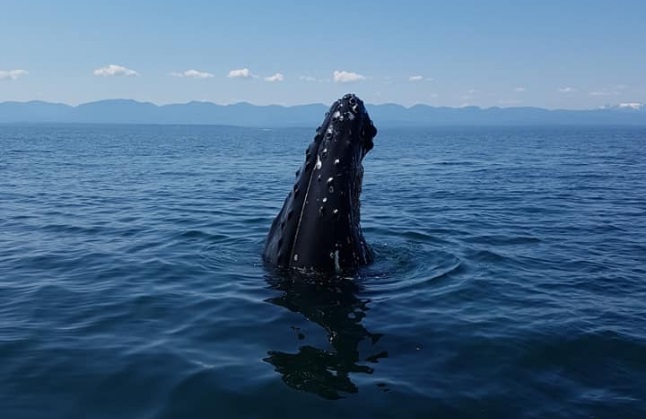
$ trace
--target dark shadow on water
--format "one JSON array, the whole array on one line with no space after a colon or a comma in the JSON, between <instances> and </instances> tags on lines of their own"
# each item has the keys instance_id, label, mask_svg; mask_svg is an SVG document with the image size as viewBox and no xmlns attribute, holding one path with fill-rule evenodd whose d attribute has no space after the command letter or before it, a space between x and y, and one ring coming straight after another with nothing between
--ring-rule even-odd
<instances>
[{"instance_id":1,"label":"dark shadow on water","mask_svg":"<svg viewBox=\"0 0 646 419\"><path fill-rule=\"evenodd\" d=\"M360 287L352 280L345 278L333 279L304 277L293 273L287 274L275 273L266 279L272 289L280 291L281 295L266 300L271 303L302 315L307 319L323 328L327 333L329 345L323 349L308 345L299 346L297 354L270 350L265 361L273 365L276 371L282 375L282 380L291 388L313 393L327 399L341 399L344 393L349 394L356 393L360 390L350 377L354 373L372 374L375 370L362 362L376 363L379 359L389 356L385 350L361 359L359 345L364 339L375 345L383 335L369 332L361 323L367 313L369 300L362 300L357 297ZM299 339L305 337L299 333Z\"/></svg>"}]
</instances>

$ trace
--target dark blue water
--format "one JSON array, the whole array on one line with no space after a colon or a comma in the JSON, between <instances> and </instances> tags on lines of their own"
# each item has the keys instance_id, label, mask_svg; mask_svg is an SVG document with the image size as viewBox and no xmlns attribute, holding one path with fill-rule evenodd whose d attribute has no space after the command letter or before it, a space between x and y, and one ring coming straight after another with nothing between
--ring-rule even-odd
<instances>
[{"instance_id":1,"label":"dark blue water","mask_svg":"<svg viewBox=\"0 0 646 419\"><path fill-rule=\"evenodd\" d=\"M646 130L560 128L381 130L366 160L362 211L365 235L376 251L377 262L335 286L295 282L265 267L259 259L265 235L288 191L314 129L268 130L209 127L121 126L0 126L0 418L203 418L303 417L646 418Z\"/></svg>"}]
</instances>

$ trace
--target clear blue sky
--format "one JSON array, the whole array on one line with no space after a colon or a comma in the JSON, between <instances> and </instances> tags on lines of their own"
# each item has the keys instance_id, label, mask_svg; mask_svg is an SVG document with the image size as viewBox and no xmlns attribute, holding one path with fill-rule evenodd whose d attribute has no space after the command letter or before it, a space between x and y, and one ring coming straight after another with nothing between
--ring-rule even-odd
<instances>
[{"instance_id":1,"label":"clear blue sky","mask_svg":"<svg viewBox=\"0 0 646 419\"><path fill-rule=\"evenodd\" d=\"M42 100L75 104L107 98L128 98L160 104L204 100L222 104L243 101L260 104L328 103L349 90L371 103L427 104L449 106L537 106L551 108L595 108L605 104L646 101L646 0L590 0L366 1L247 0L243 1L83 0L0 0L0 100Z\"/></svg>"}]
</instances>

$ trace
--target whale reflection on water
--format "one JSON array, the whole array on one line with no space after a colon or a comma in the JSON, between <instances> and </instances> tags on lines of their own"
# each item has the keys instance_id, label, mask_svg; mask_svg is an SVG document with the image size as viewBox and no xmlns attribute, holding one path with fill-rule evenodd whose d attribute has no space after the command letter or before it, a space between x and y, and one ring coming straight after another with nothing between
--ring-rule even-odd
<instances>
[{"instance_id":1,"label":"whale reflection on water","mask_svg":"<svg viewBox=\"0 0 646 419\"><path fill-rule=\"evenodd\" d=\"M387 351L381 350L362 358L359 348L360 342L368 341L371 346L376 345L384 335L369 332L362 323L368 309L369 300L357 298L360 287L354 281L343 279L332 281L328 278L323 281L305 279L295 274L287 276L274 276L267 279L270 288L280 292L279 296L271 298L266 301L301 315L324 329L328 338L328 345L324 347L317 347L311 344L302 344L294 354L270 349L264 361L273 365L276 371L282 375L282 380L291 388L313 393L327 399L341 399L344 393L356 393L360 390L351 378L351 374L372 374L377 361L388 356ZM298 336L299 341L305 343L308 338L299 331Z\"/></svg>"}]
</instances>

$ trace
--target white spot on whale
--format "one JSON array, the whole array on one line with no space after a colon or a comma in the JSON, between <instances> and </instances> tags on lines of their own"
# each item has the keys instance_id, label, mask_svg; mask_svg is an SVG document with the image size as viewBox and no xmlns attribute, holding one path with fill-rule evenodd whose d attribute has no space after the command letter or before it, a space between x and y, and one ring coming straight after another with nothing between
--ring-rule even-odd
<instances>
[{"instance_id":1,"label":"white spot on whale","mask_svg":"<svg viewBox=\"0 0 646 419\"><path fill-rule=\"evenodd\" d=\"M336 250L334 253L334 260L335 268L336 272L340 272L341 270L339 259L339 250Z\"/></svg>"},{"instance_id":2,"label":"white spot on whale","mask_svg":"<svg viewBox=\"0 0 646 419\"><path fill-rule=\"evenodd\" d=\"M322 162L320 156L321 155L317 156L317 161L315 167L318 170L320 170L322 166Z\"/></svg>"},{"instance_id":3,"label":"white spot on whale","mask_svg":"<svg viewBox=\"0 0 646 419\"><path fill-rule=\"evenodd\" d=\"M296 253L294 256L294 260L295 262L298 261L298 256Z\"/></svg>"}]
</instances>

